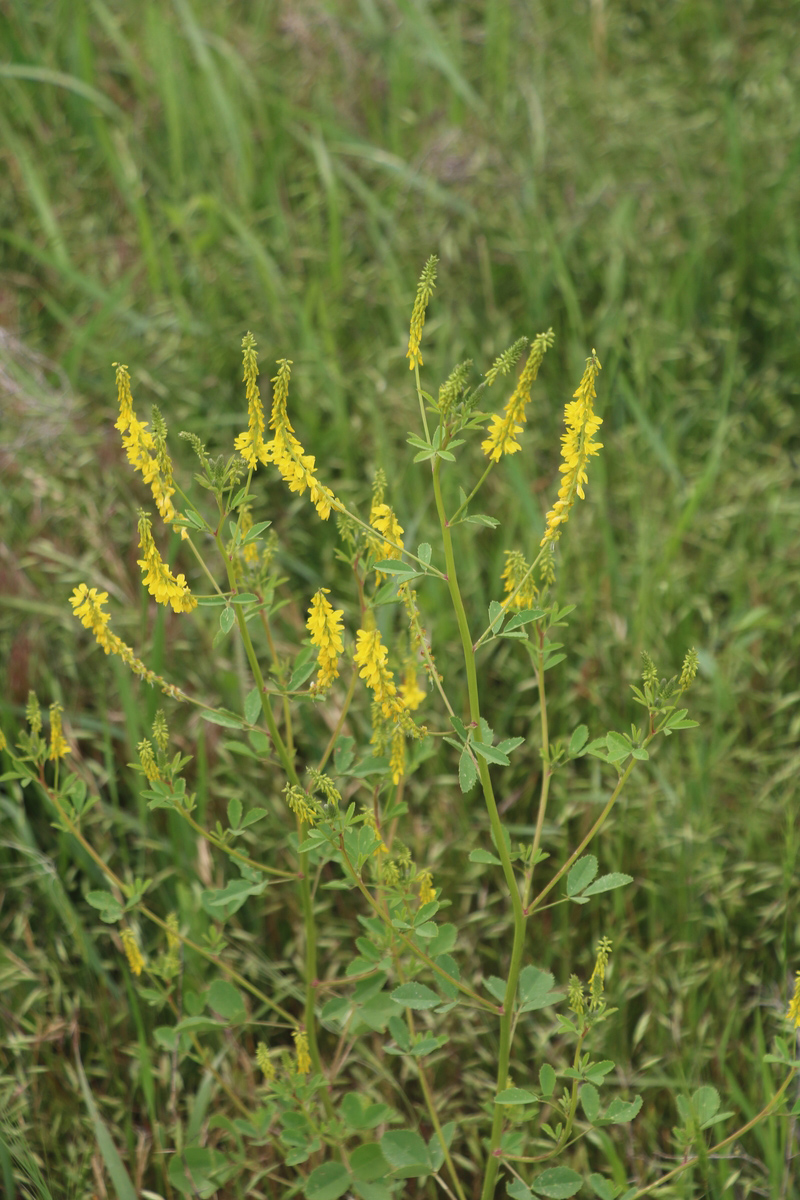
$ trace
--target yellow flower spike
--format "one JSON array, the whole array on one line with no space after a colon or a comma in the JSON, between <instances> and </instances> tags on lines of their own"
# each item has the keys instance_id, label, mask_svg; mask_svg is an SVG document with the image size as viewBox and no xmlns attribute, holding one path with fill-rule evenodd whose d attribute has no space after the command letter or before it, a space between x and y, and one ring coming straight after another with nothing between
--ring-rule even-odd
<instances>
[{"instance_id":1,"label":"yellow flower spike","mask_svg":"<svg viewBox=\"0 0 800 1200\"><path fill-rule=\"evenodd\" d=\"M791 1021L795 1029L800 1029L800 970L796 974L793 996L790 1002L788 1011L786 1015L787 1019Z\"/></svg>"},{"instance_id":2,"label":"yellow flower spike","mask_svg":"<svg viewBox=\"0 0 800 1200\"><path fill-rule=\"evenodd\" d=\"M679 682L679 687L681 691L687 690L693 683L697 673L699 661L696 649L692 648L686 653L682 667L682 671Z\"/></svg>"},{"instance_id":3,"label":"yellow flower spike","mask_svg":"<svg viewBox=\"0 0 800 1200\"><path fill-rule=\"evenodd\" d=\"M405 666L403 682L398 690L404 707L409 711L415 711L426 698L426 692L418 686L416 664L412 659Z\"/></svg>"},{"instance_id":4,"label":"yellow flower spike","mask_svg":"<svg viewBox=\"0 0 800 1200\"><path fill-rule=\"evenodd\" d=\"M257 381L259 371L255 337L249 332L242 338L243 364L243 380L246 385L246 397L248 404L248 430L237 437L234 443L235 448L242 456L250 468L257 468L258 462L267 463L266 448L264 441L265 420L262 401Z\"/></svg>"},{"instance_id":5,"label":"yellow flower spike","mask_svg":"<svg viewBox=\"0 0 800 1200\"><path fill-rule=\"evenodd\" d=\"M243 540L253 525L253 521L250 504L246 504L239 507L240 521L240 533ZM240 552L244 562L251 566L255 566L259 560L260 554L257 542L251 542L243 547Z\"/></svg>"},{"instance_id":6,"label":"yellow flower spike","mask_svg":"<svg viewBox=\"0 0 800 1200\"><path fill-rule=\"evenodd\" d=\"M589 1005L590 1009L597 1009L601 1005L604 988L605 972L613 944L609 938L603 937L598 944L595 965L589 981L590 1000Z\"/></svg>"},{"instance_id":7,"label":"yellow flower spike","mask_svg":"<svg viewBox=\"0 0 800 1200\"><path fill-rule=\"evenodd\" d=\"M520 445L516 438L522 431L526 420L525 409L531 398L531 390L546 352L554 342L554 331L550 329L545 333L541 333L535 338L527 360L514 391L505 406L503 415L493 415L487 437L481 444L486 456L497 463L504 454L514 454L520 450Z\"/></svg>"},{"instance_id":8,"label":"yellow flower spike","mask_svg":"<svg viewBox=\"0 0 800 1200\"><path fill-rule=\"evenodd\" d=\"M529 567L522 554L518 551L506 551L506 565L501 577L505 585L505 595L513 598L503 602L504 606L509 605L514 609L521 610L534 607L538 596L538 590L529 571ZM520 584L519 591L514 592Z\"/></svg>"},{"instance_id":9,"label":"yellow flower spike","mask_svg":"<svg viewBox=\"0 0 800 1200\"><path fill-rule=\"evenodd\" d=\"M121 929L121 939L131 972L136 976L140 976L145 965L145 961L139 947L135 936L132 930L128 928Z\"/></svg>"},{"instance_id":10,"label":"yellow flower spike","mask_svg":"<svg viewBox=\"0 0 800 1200\"><path fill-rule=\"evenodd\" d=\"M360 667L359 676L363 678L380 706L383 716L389 717L398 713L403 708L396 695L397 691L392 672L386 665L389 650L383 645L380 632L376 629L368 631L359 628L357 632L357 646L354 657L355 664Z\"/></svg>"},{"instance_id":11,"label":"yellow flower spike","mask_svg":"<svg viewBox=\"0 0 800 1200\"><path fill-rule=\"evenodd\" d=\"M8 745L6 737L2 729L0 729L0 753L6 750Z\"/></svg>"},{"instance_id":12,"label":"yellow flower spike","mask_svg":"<svg viewBox=\"0 0 800 1200\"><path fill-rule=\"evenodd\" d=\"M548 512L546 529L540 545L543 546L559 537L562 525L566 523L576 495L584 499L584 486L587 481L586 468L590 457L596 455L602 447L602 443L594 442L593 437L603 420L594 413L593 404L596 397L595 381L602 368L594 349L572 401L565 406L566 433L561 438L563 463L559 468L562 478L557 500L552 510Z\"/></svg>"},{"instance_id":13,"label":"yellow flower spike","mask_svg":"<svg viewBox=\"0 0 800 1200\"><path fill-rule=\"evenodd\" d=\"M302 788L286 784L284 790L290 810L304 823L310 826L314 825L319 815L308 795Z\"/></svg>"},{"instance_id":14,"label":"yellow flower spike","mask_svg":"<svg viewBox=\"0 0 800 1200\"><path fill-rule=\"evenodd\" d=\"M50 748L48 758L52 761L57 761L72 751L63 736L61 714L63 710L61 704L53 703L50 707Z\"/></svg>"},{"instance_id":15,"label":"yellow flower spike","mask_svg":"<svg viewBox=\"0 0 800 1200\"><path fill-rule=\"evenodd\" d=\"M150 518L143 512L140 513L138 524L140 547L143 557L137 561L144 574L144 585L157 602L165 606L169 604L175 613L190 612L197 606L197 599L191 595L183 573L173 576L169 568L162 560L152 537Z\"/></svg>"},{"instance_id":16,"label":"yellow flower spike","mask_svg":"<svg viewBox=\"0 0 800 1200\"><path fill-rule=\"evenodd\" d=\"M302 1031L295 1031L293 1034L296 1050L296 1066L298 1074L305 1075L311 1070L312 1065L312 1061L310 1056L308 1038L306 1033Z\"/></svg>"},{"instance_id":17,"label":"yellow flower spike","mask_svg":"<svg viewBox=\"0 0 800 1200\"><path fill-rule=\"evenodd\" d=\"M296 436L288 417L287 406L292 360L278 360L278 373L273 379L273 401L270 425L273 435L272 440L266 444L262 461L274 463L291 490L301 495L308 489L312 503L323 520L327 520L333 507L341 511L341 506L330 489L323 485L315 476L315 456L306 454Z\"/></svg>"},{"instance_id":18,"label":"yellow flower spike","mask_svg":"<svg viewBox=\"0 0 800 1200\"><path fill-rule=\"evenodd\" d=\"M381 536L369 538L370 549L377 561L394 560L401 559L404 547L403 536L404 531L391 507L384 502L373 503L369 521L371 527ZM382 572L375 572L378 584L386 577Z\"/></svg>"},{"instance_id":19,"label":"yellow flower spike","mask_svg":"<svg viewBox=\"0 0 800 1200\"><path fill-rule=\"evenodd\" d=\"M120 412L115 427L122 433L123 447L132 466L141 473L145 483L150 486L158 510L164 522L169 523L178 515L171 500L175 490L171 485L171 468L164 444L159 451L156 440L148 430L148 423L139 421L134 410L129 371L125 364L114 363ZM162 459L162 468L159 464L159 455Z\"/></svg>"},{"instance_id":20,"label":"yellow flower spike","mask_svg":"<svg viewBox=\"0 0 800 1200\"><path fill-rule=\"evenodd\" d=\"M326 588L320 588L312 599L306 626L309 631L311 642L318 650L319 673L311 688L313 692L325 690L338 676L338 658L343 653L342 622L343 610L335 610L325 597L331 591Z\"/></svg>"},{"instance_id":21,"label":"yellow flower spike","mask_svg":"<svg viewBox=\"0 0 800 1200\"><path fill-rule=\"evenodd\" d=\"M431 871L427 869L423 869L417 876L416 882L419 884L419 896L420 906L436 900L436 893L433 884L433 879Z\"/></svg>"},{"instance_id":22,"label":"yellow flower spike","mask_svg":"<svg viewBox=\"0 0 800 1200\"><path fill-rule=\"evenodd\" d=\"M161 780L160 772L154 756L151 742L147 739L143 739L137 746L140 764L147 780L150 784Z\"/></svg>"},{"instance_id":23,"label":"yellow flower spike","mask_svg":"<svg viewBox=\"0 0 800 1200\"><path fill-rule=\"evenodd\" d=\"M75 615L84 627L92 632L98 644L106 654L114 653L138 676L151 685L158 684L164 693L177 700L186 699L181 690L147 668L134 654L133 650L107 628L110 616L103 608L108 599L108 592L100 592L95 588L90 589L83 583L74 589L70 601Z\"/></svg>"},{"instance_id":24,"label":"yellow flower spike","mask_svg":"<svg viewBox=\"0 0 800 1200\"><path fill-rule=\"evenodd\" d=\"M421 337L424 324L427 306L435 286L438 257L432 254L424 266L418 285L410 325L410 331L407 355L410 369L423 365L423 361L420 352Z\"/></svg>"}]
</instances>

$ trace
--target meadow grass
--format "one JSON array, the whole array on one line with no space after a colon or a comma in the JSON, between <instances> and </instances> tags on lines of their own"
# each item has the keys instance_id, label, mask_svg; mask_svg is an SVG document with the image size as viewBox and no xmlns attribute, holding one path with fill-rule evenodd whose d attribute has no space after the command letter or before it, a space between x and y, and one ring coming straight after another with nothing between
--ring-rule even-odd
<instances>
[{"instance_id":1,"label":"meadow grass","mask_svg":"<svg viewBox=\"0 0 800 1200\"><path fill-rule=\"evenodd\" d=\"M371 3L114 5L94 0L10 2L0 19L0 122L8 187L0 190L3 407L0 644L6 679L0 711L10 741L32 686L44 702L61 698L83 767L104 791L103 835L135 874L169 881L177 912L192 926L198 846L180 821L153 822L128 767L160 701L79 640L65 600L87 574L120 601L120 632L153 667L218 703L235 708L246 664L206 635L201 655L171 616L154 616L138 584L132 514L141 498L125 469L115 433L112 359L130 363L140 409L157 402L173 430L192 428L220 450L242 426L240 336L253 327L265 360L292 357L296 424L334 487L363 508L375 467L385 466L408 540L433 517L427 490L403 443L417 411L404 353L414 283L428 252L440 255L440 283L426 322L425 375L439 380L463 357L484 365L518 335L553 326L557 340L528 418L525 450L492 476L481 508L509 518L461 548L460 572L479 608L495 596L505 548L539 538L554 482L562 407L593 344L602 358L603 455L594 463L590 496L559 548L558 598L578 605L549 718L563 727L628 728L641 648L671 673L692 643L702 666L691 707L702 728L661 748L604 834L603 860L635 876L635 888L614 896L613 996L620 1012L604 1026L604 1054L631 1067L645 1106L624 1140L597 1134L591 1163L623 1183L672 1166L670 1092L712 1083L745 1121L762 1109L772 1087L761 1061L785 1010L788 980L797 967L798 642L797 331L800 314L798 33L790 5L687 3L627 5ZM144 1007L83 893L94 868L35 798L3 785L2 1006L0 1177L8 1195L101 1195L105 1160L72 1049L76 1027L89 1089L137 1187L160 1188L173 1129L163 1127L171 1074ZM475 825L474 802L425 767L409 789L418 840L467 937L477 918L497 908L496 938L475 948L486 974L503 974L505 915L477 865L464 873L458 843ZM708 1195L795 1195L792 1124L770 1122L743 1139L744 1155L711 1162L703 1185ZM259 780L217 727L176 722L175 736L193 761L201 821L224 817L220 796L253 796ZM275 480L264 486L264 514L292 538L280 571L314 588L340 569L316 522ZM279 897L237 914L238 969L265 987L296 953L291 915ZM485 688L498 728L524 736L538 708L530 674L511 647L494 658ZM555 781L546 843L583 833L599 796L599 772L585 764ZM537 763L526 758L506 786L512 837L531 828ZM570 964L561 909L536 943L536 962L562 979ZM187 1078L190 1133L202 1129L217 1083L198 1064ZM482 1080L495 1054L464 1025L462 1076ZM576 923L588 966L610 916L582 910ZM319 954L330 963L350 921L332 903ZM445 605L423 613L443 646L458 636ZM275 631L286 654L305 615L290 603ZM240 1087L254 1086L244 1054L218 1068ZM675 1182L661 1195L697 1196L697 1178ZM437 1082L443 1094L460 1084L443 1066ZM247 1173L227 1194L247 1195ZM187 959L187 989L201 968ZM264 832L264 854L283 836Z\"/></svg>"}]
</instances>

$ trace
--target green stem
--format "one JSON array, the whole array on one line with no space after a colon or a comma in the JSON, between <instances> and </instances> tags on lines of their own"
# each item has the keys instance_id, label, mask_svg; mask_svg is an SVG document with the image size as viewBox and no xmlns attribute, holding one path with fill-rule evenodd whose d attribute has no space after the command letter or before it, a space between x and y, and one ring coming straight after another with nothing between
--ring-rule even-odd
<instances>
[{"instance_id":1,"label":"green stem","mask_svg":"<svg viewBox=\"0 0 800 1200\"><path fill-rule=\"evenodd\" d=\"M495 464L491 459L479 480L469 495L455 511L448 520L451 527L455 523L461 512L465 510L482 486Z\"/></svg>"},{"instance_id":2,"label":"green stem","mask_svg":"<svg viewBox=\"0 0 800 1200\"><path fill-rule=\"evenodd\" d=\"M305 827L298 818L297 826L300 869L298 882L305 929L305 989L304 1020L310 1055L315 1072L324 1076L316 1033L315 1006L317 966L317 937L309 879L303 863L302 854ZM274 748L291 783L297 787L301 786L292 756L280 735L267 695L264 680L241 605L234 605L236 618L248 661L259 691L262 710ZM231 591L237 590L230 559L217 533L216 541L225 564ZM321 1094L329 1117L335 1114L327 1087Z\"/></svg>"},{"instance_id":3,"label":"green stem","mask_svg":"<svg viewBox=\"0 0 800 1200\"><path fill-rule=\"evenodd\" d=\"M537 680L540 704L541 734L541 749L543 770L537 819L529 867L526 875L523 893L523 908L527 911L537 858L540 846L548 799L551 774L550 764L549 733L543 663L544 659L544 631L537 626L538 644Z\"/></svg>"},{"instance_id":4,"label":"green stem","mask_svg":"<svg viewBox=\"0 0 800 1200\"><path fill-rule=\"evenodd\" d=\"M511 957L500 1024L497 1077L497 1092L505 1087L509 1071L514 1002L521 968L525 936L525 916L518 886L506 844L486 761L478 754L478 770L496 849L501 862L512 905L514 930ZM470 718L473 727L473 740L476 745L481 743L480 707L475 656L467 619L459 587L451 534L443 503L440 479L441 460L437 459L433 468L433 490L442 533L448 584L461 638L467 677ZM499 1167L499 1160L496 1154L500 1144L503 1124L503 1106L495 1105L489 1149L484 1178L482 1200L492 1200Z\"/></svg>"},{"instance_id":5,"label":"green stem","mask_svg":"<svg viewBox=\"0 0 800 1200\"><path fill-rule=\"evenodd\" d=\"M602 827L615 804L637 760L632 759L621 776L615 789L603 810L588 833L574 852L566 861L546 886L526 909L526 916L530 916L540 905L542 900L546 897L559 881L571 868Z\"/></svg>"}]
</instances>

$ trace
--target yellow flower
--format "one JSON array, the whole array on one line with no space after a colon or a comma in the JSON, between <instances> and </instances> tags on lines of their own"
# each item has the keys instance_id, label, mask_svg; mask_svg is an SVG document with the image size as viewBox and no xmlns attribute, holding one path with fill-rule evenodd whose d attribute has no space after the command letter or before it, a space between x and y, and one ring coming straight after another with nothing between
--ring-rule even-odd
<instances>
[{"instance_id":1,"label":"yellow flower","mask_svg":"<svg viewBox=\"0 0 800 1200\"><path fill-rule=\"evenodd\" d=\"M415 711L426 698L426 692L417 685L416 662L412 661L405 666L404 679L399 691L404 707L410 711Z\"/></svg>"},{"instance_id":2,"label":"yellow flower","mask_svg":"<svg viewBox=\"0 0 800 1200\"><path fill-rule=\"evenodd\" d=\"M380 632L376 629L369 631L359 629L357 633L357 646L354 657L355 663L361 668L359 674L373 693L384 717L395 715L401 710L402 706L396 696L397 691L392 672L386 665L389 650L383 645Z\"/></svg>"},{"instance_id":3,"label":"yellow flower","mask_svg":"<svg viewBox=\"0 0 800 1200\"><path fill-rule=\"evenodd\" d=\"M370 548L377 561L394 560L401 559L404 547L402 535L404 531L391 507L385 503L373 503L370 515L370 525L381 537L369 537ZM379 583L384 577L382 572L376 572Z\"/></svg>"},{"instance_id":4,"label":"yellow flower","mask_svg":"<svg viewBox=\"0 0 800 1200\"><path fill-rule=\"evenodd\" d=\"M378 841L372 853L373 855L388 854L389 852L380 832L375 814L373 808L363 808L364 824L375 832Z\"/></svg>"},{"instance_id":5,"label":"yellow flower","mask_svg":"<svg viewBox=\"0 0 800 1200\"><path fill-rule=\"evenodd\" d=\"M423 905L436 900L436 893L433 887L433 882L432 873L427 869L423 869L417 876L416 881L419 885L419 896L420 904Z\"/></svg>"},{"instance_id":6,"label":"yellow flower","mask_svg":"<svg viewBox=\"0 0 800 1200\"><path fill-rule=\"evenodd\" d=\"M61 714L63 710L61 704L55 703L50 706L50 722L51 726L49 760L56 761L72 751L63 737Z\"/></svg>"},{"instance_id":7,"label":"yellow flower","mask_svg":"<svg viewBox=\"0 0 800 1200\"><path fill-rule=\"evenodd\" d=\"M302 1075L307 1074L311 1069L312 1065L312 1061L310 1056L308 1038L306 1033L302 1031L295 1031L293 1034L296 1050L296 1060L297 1072Z\"/></svg>"},{"instance_id":8,"label":"yellow flower","mask_svg":"<svg viewBox=\"0 0 800 1200\"><path fill-rule=\"evenodd\" d=\"M142 474L144 480L150 487L159 512L163 520L168 523L178 516L171 499L175 489L171 486L172 470L164 445L160 448L161 467L159 463L159 450L154 437L148 430L148 423L139 421L134 410L128 368L123 364L115 364L120 415L114 426L123 434L123 447L132 466Z\"/></svg>"},{"instance_id":9,"label":"yellow flower","mask_svg":"<svg viewBox=\"0 0 800 1200\"><path fill-rule=\"evenodd\" d=\"M520 610L531 608L535 605L538 595L538 591L527 563L521 553L517 551L506 551L506 565L501 577L505 584L505 595L510 598L502 603L506 606Z\"/></svg>"},{"instance_id":10,"label":"yellow flower","mask_svg":"<svg viewBox=\"0 0 800 1200\"><path fill-rule=\"evenodd\" d=\"M150 684L159 684L164 693L178 700L185 698L181 690L147 668L134 654L131 648L107 628L110 616L103 608L108 599L108 592L100 592L95 588L90 589L83 583L74 589L70 601L75 615L84 627L91 630L97 642L106 654L115 653L138 676Z\"/></svg>"},{"instance_id":11,"label":"yellow flower","mask_svg":"<svg viewBox=\"0 0 800 1200\"><path fill-rule=\"evenodd\" d=\"M140 950L135 936L131 929L125 927L121 932L121 939L131 972L137 977L141 975L145 962Z\"/></svg>"},{"instance_id":12,"label":"yellow flower","mask_svg":"<svg viewBox=\"0 0 800 1200\"><path fill-rule=\"evenodd\" d=\"M249 467L255 468L259 461L266 462L264 437L265 423L262 400L257 382L259 372L256 343L252 333L248 332L242 340L244 374L242 379L246 384L246 397L248 404L248 415L249 423L248 430L237 437L234 442L235 448L242 455Z\"/></svg>"},{"instance_id":13,"label":"yellow flower","mask_svg":"<svg viewBox=\"0 0 800 1200\"><path fill-rule=\"evenodd\" d=\"M325 521L329 517L332 507L341 508L332 491L320 483L315 474L315 456L307 455L294 433L293 428L288 418L287 407L291 360L278 360L278 373L273 379L273 401L270 425L274 438L266 445L263 461L274 463L291 490L301 495L307 490L320 517Z\"/></svg>"},{"instance_id":14,"label":"yellow flower","mask_svg":"<svg viewBox=\"0 0 800 1200\"><path fill-rule=\"evenodd\" d=\"M338 657L343 653L342 620L343 610L335 610L325 597L330 591L326 588L320 588L312 599L306 626L309 631L312 644L318 648L319 673L312 687L312 691L319 691L328 687L338 675Z\"/></svg>"},{"instance_id":15,"label":"yellow flower","mask_svg":"<svg viewBox=\"0 0 800 1200\"><path fill-rule=\"evenodd\" d=\"M318 817L318 813L306 792L301 787L286 784L284 790L290 810L304 823L313 826Z\"/></svg>"},{"instance_id":16,"label":"yellow flower","mask_svg":"<svg viewBox=\"0 0 800 1200\"><path fill-rule=\"evenodd\" d=\"M410 333L407 353L410 369L423 365L423 361L420 352L421 335L425 320L426 309L435 286L436 274L436 269L438 262L437 256L431 255L423 269L417 289L410 325Z\"/></svg>"},{"instance_id":17,"label":"yellow flower","mask_svg":"<svg viewBox=\"0 0 800 1200\"><path fill-rule=\"evenodd\" d=\"M8 745L6 737L2 729L0 729L0 753L6 750Z\"/></svg>"},{"instance_id":18,"label":"yellow flower","mask_svg":"<svg viewBox=\"0 0 800 1200\"><path fill-rule=\"evenodd\" d=\"M558 538L577 494L581 499L585 498L583 488L587 481L586 468L590 457L598 453L603 445L592 440L602 421L593 411L593 402L596 397L595 381L602 367L594 350L587 362L586 370L572 400L565 407L566 433L561 437L563 463L559 469L563 477L556 502L552 510L548 512L546 529L540 545L544 545Z\"/></svg>"},{"instance_id":19,"label":"yellow flower","mask_svg":"<svg viewBox=\"0 0 800 1200\"><path fill-rule=\"evenodd\" d=\"M257 542L253 541L242 547L240 552L243 560L249 565L254 565L258 563L259 559L259 547ZM242 505L239 510L240 516L240 532L243 539L253 526L253 522L250 505Z\"/></svg>"},{"instance_id":20,"label":"yellow flower","mask_svg":"<svg viewBox=\"0 0 800 1200\"><path fill-rule=\"evenodd\" d=\"M552 329L535 337L525 366L520 376L515 389L505 406L503 416L495 414L492 418L487 438L481 443L484 454L497 463L504 454L513 454L520 450L520 445L515 437L522 432L526 418L525 409L530 400L532 386L537 377L539 368L547 350L553 344L554 336Z\"/></svg>"},{"instance_id":21,"label":"yellow flower","mask_svg":"<svg viewBox=\"0 0 800 1200\"><path fill-rule=\"evenodd\" d=\"M140 543L143 558L137 561L144 574L144 584L159 604L171 605L175 613L190 612L197 606L197 599L191 595L183 573L173 576L168 566L162 560L152 537L150 520L145 513L141 511L138 524Z\"/></svg>"},{"instance_id":22,"label":"yellow flower","mask_svg":"<svg viewBox=\"0 0 800 1200\"><path fill-rule=\"evenodd\" d=\"M788 1020L792 1021L795 1029L800 1029L800 971L797 971L793 995L788 1011L786 1015Z\"/></svg>"}]
</instances>

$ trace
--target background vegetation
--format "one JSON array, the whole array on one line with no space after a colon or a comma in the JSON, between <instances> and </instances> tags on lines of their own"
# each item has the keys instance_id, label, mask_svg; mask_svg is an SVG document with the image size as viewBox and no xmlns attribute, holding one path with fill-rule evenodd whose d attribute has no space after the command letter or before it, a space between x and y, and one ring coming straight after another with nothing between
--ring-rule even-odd
<instances>
[{"instance_id":1,"label":"background vegetation","mask_svg":"<svg viewBox=\"0 0 800 1200\"><path fill-rule=\"evenodd\" d=\"M417 408L403 353L418 270L431 251L442 261L423 348L430 389L464 356L481 370L519 334L556 329L521 453L493 475L483 508L508 518L460 549L468 585L481 610L497 593L504 548L537 543L554 486L562 408L593 345L605 366L598 390L605 448L559 550L559 594L574 603L566 659L551 685L554 727L626 728L643 647L669 675L694 643L702 665L691 708L702 728L663 748L632 786L600 848L602 866L636 876L624 899L580 916L584 968L601 932L616 944L608 991L620 1012L605 1025L608 1056L633 1067L619 1082L643 1092L646 1104L627 1141L597 1140L595 1166L641 1180L671 1159L669 1088L712 1083L746 1121L771 1091L761 1057L785 1008L788 979L800 965L797 905L800 498L797 487L800 295L800 25L795 4L716 0L447 3L407 0L118 3L101 0L9 0L0 16L0 359L3 437L0 447L0 721L11 740L30 689L63 703L76 761L102 788L105 819L94 831L138 874L168 880L183 920L193 916L193 879L222 869L199 859L193 839L145 813L129 764L157 701L87 643L66 602L81 579L107 588L128 618L117 629L157 671L234 708L243 666L194 627L153 613L137 581L134 510L144 497L123 463L114 421L113 359L129 363L140 414L157 401L174 433L189 428L226 452L245 411L238 343L250 327L264 363L290 356L297 430L338 492L364 506L376 466L384 465L408 541L432 527L428 485L403 445ZM35 797L5 788L2 804L0 943L2 1180L11 1197L15 1162L35 1195L103 1195L102 1168L74 1069L73 1034L96 1100L139 1187L163 1187L155 1125L170 1093L169 1063L153 1045L151 1013L137 1000L119 956L83 895L90 868ZM464 872L459 837L477 821L441 761L408 790L413 830L468 936L471 913L492 904L492 891ZM710 1194L794 1196L795 1128L774 1121L748 1137L742 1156L712 1164ZM263 512L283 538L281 569L310 591L337 578L333 533L265 477ZM173 722L209 822L258 785L217 736L182 715ZM278 903L237 915L241 968L260 978L293 954L291 927ZM528 734L537 705L524 659L510 652L493 660L488 708L507 735ZM589 769L562 780L547 833L553 851L585 826L600 785ZM529 824L537 771L535 751L510 779L507 819ZM571 965L556 917L535 944L536 962L562 978ZM441 658L453 630L444 592L420 597ZM210 1101L200 1072L184 1081L199 1129ZM477 1044L464 1050L463 1072L490 1070L494 1049ZM499 968L503 927L494 941L473 948L488 975ZM247 1056L233 1049L224 1068L247 1095ZM303 613L289 604L281 644L295 643ZM336 964L335 913L321 962ZM444 1062L436 1084L456 1088ZM688 1181L663 1194L697 1195Z\"/></svg>"}]
</instances>

